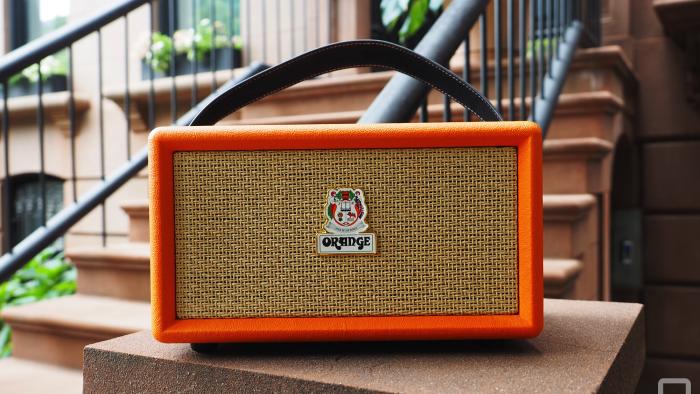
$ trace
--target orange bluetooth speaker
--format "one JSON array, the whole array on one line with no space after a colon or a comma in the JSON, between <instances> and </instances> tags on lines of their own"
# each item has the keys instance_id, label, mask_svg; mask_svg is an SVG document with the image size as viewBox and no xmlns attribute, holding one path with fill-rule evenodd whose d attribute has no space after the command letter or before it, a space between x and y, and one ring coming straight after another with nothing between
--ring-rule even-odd
<instances>
[{"instance_id":1,"label":"orange bluetooth speaker","mask_svg":"<svg viewBox=\"0 0 700 394\"><path fill-rule=\"evenodd\" d=\"M156 129L150 136L150 159L153 334L159 341L200 343L290 341L337 341L502 338L532 337L540 332L543 321L541 139L538 126L530 122L451 123L208 127L177 127ZM236 86L238 98L228 106L235 109L251 101L241 94L258 86L249 80ZM220 110L213 115L206 108L193 123L214 122L226 114ZM274 68L261 75L269 90L277 87ZM461 103L469 100L450 94Z\"/></svg>"}]
</instances>

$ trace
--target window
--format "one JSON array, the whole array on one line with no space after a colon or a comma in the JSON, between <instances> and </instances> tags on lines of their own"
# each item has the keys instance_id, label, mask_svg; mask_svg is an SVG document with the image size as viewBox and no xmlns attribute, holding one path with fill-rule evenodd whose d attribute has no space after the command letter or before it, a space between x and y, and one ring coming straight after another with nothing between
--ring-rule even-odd
<instances>
[{"instance_id":1,"label":"window","mask_svg":"<svg viewBox=\"0 0 700 394\"><path fill-rule=\"evenodd\" d=\"M219 22L224 31L231 36L235 36L240 35L240 26L239 22L240 8L240 4L239 0L199 0L195 1L189 0L160 0L159 13L159 24L161 32L173 37L173 30L170 24L170 7L174 4L174 9L175 25L174 30L182 30L191 28L194 20L199 24L203 19L210 20L214 19ZM212 18L212 1L214 4L214 14L215 18Z\"/></svg>"},{"instance_id":2,"label":"window","mask_svg":"<svg viewBox=\"0 0 700 394\"><path fill-rule=\"evenodd\" d=\"M13 49L22 46L28 42L56 29L66 24L70 8L70 0L14 0L9 3L12 17L11 36L11 45Z\"/></svg>"},{"instance_id":3,"label":"window","mask_svg":"<svg viewBox=\"0 0 700 394\"><path fill-rule=\"evenodd\" d=\"M10 244L14 246L43 224L42 205L42 193L39 174L23 174L10 177L11 204L10 221ZM48 219L60 211L63 205L63 181L59 178L45 174L46 188L46 218Z\"/></svg>"},{"instance_id":4,"label":"window","mask_svg":"<svg viewBox=\"0 0 700 394\"><path fill-rule=\"evenodd\" d=\"M157 75L168 75L172 72L176 75L188 74L195 71L203 72L240 67L242 43L240 39L240 0L159 0L158 22L161 33L167 36L159 38L171 42L173 47L175 64L170 64L171 53L165 53L160 56L154 56L163 60L157 64L152 66ZM142 76L145 80L148 71L145 67ZM174 27L171 23L171 15L174 20Z\"/></svg>"}]
</instances>

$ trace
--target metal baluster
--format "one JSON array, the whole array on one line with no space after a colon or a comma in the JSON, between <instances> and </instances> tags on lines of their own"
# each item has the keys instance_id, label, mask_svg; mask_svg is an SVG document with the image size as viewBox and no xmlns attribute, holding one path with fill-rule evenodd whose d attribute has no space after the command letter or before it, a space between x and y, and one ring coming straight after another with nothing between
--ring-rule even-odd
<instances>
[{"instance_id":1,"label":"metal baluster","mask_svg":"<svg viewBox=\"0 0 700 394\"><path fill-rule=\"evenodd\" d=\"M267 0L263 0L260 2L261 8L261 18L262 24L261 22L262 30L262 59L263 63L267 63L267 30L266 25L267 21L266 12L266 4Z\"/></svg>"},{"instance_id":2,"label":"metal baluster","mask_svg":"<svg viewBox=\"0 0 700 394\"><path fill-rule=\"evenodd\" d=\"M513 7L513 0L507 0L507 52L508 61L507 65L508 81L508 95L509 97L508 120L514 120L515 116L514 114L515 109L514 100L515 91L514 84L514 48Z\"/></svg>"},{"instance_id":3,"label":"metal baluster","mask_svg":"<svg viewBox=\"0 0 700 394\"><path fill-rule=\"evenodd\" d=\"M309 26L307 15L307 0L302 0L301 4L302 4L303 29L303 50L305 53L308 49L308 24Z\"/></svg>"},{"instance_id":4,"label":"metal baluster","mask_svg":"<svg viewBox=\"0 0 700 394\"><path fill-rule=\"evenodd\" d=\"M427 98L427 94L426 96L421 103L420 108L419 114L419 118L420 122L424 123L428 122L428 115L429 117L428 111Z\"/></svg>"},{"instance_id":5,"label":"metal baluster","mask_svg":"<svg viewBox=\"0 0 700 394\"><path fill-rule=\"evenodd\" d=\"M451 122L452 120L451 102L450 98L446 95L444 95L443 102L443 121L446 122Z\"/></svg>"},{"instance_id":6,"label":"metal baluster","mask_svg":"<svg viewBox=\"0 0 700 394\"><path fill-rule=\"evenodd\" d=\"M154 77L154 73L150 63L148 68L149 72L149 83L148 106L148 127L151 131L155 126L155 100ZM154 24L154 7L153 3L149 3L149 52L151 52L153 43L152 39L155 27Z\"/></svg>"},{"instance_id":7,"label":"metal baluster","mask_svg":"<svg viewBox=\"0 0 700 394\"><path fill-rule=\"evenodd\" d=\"M171 84L170 103L171 123L175 125L177 118L177 92L175 76L176 70L176 60L174 46L170 53L170 74ZM169 0L168 17L171 36L174 34L176 28L175 23L175 0Z\"/></svg>"},{"instance_id":8,"label":"metal baluster","mask_svg":"<svg viewBox=\"0 0 700 394\"><path fill-rule=\"evenodd\" d=\"M294 56L296 52L295 44L294 13L295 8L294 5L294 0L289 0L289 7L290 27L291 53L290 57Z\"/></svg>"},{"instance_id":9,"label":"metal baluster","mask_svg":"<svg viewBox=\"0 0 700 394\"><path fill-rule=\"evenodd\" d=\"M191 72L192 78L191 101L191 106L194 107L197 103L198 99L198 84L197 80L198 68L198 60L197 62L198 54L194 38L192 42L191 48L193 56L192 57L192 63ZM197 0L191 0L192 14L192 18L193 38L196 34L197 24Z\"/></svg>"},{"instance_id":10,"label":"metal baluster","mask_svg":"<svg viewBox=\"0 0 700 394\"><path fill-rule=\"evenodd\" d=\"M525 120L526 116L526 70L525 66L526 62L526 19L525 15L526 13L526 0L519 0L519 43L519 85L520 95L519 120Z\"/></svg>"},{"instance_id":11,"label":"metal baluster","mask_svg":"<svg viewBox=\"0 0 700 394\"><path fill-rule=\"evenodd\" d=\"M38 68L37 93L38 99L37 120L38 130L40 167L39 178L41 198L41 218L42 226L46 225L47 218L46 189L45 164L45 131L44 116L43 93L43 77L41 67L41 60L36 64Z\"/></svg>"},{"instance_id":12,"label":"metal baluster","mask_svg":"<svg viewBox=\"0 0 700 394\"><path fill-rule=\"evenodd\" d=\"M487 20L485 11L479 16L480 24L480 44L481 48L480 53L480 87L483 95L488 98L488 66L487 62L488 50L487 45L488 39L487 24Z\"/></svg>"},{"instance_id":13,"label":"metal baluster","mask_svg":"<svg viewBox=\"0 0 700 394\"><path fill-rule=\"evenodd\" d=\"M327 27L328 25L326 44L330 44L333 40L333 27L334 29L333 22L333 4L335 4L333 0L327 0ZM332 76L332 72L326 74L327 78Z\"/></svg>"},{"instance_id":14,"label":"metal baluster","mask_svg":"<svg viewBox=\"0 0 700 394\"><path fill-rule=\"evenodd\" d=\"M251 7L250 0L246 0L246 35L244 43L246 46L246 52L247 54L246 63L249 64L252 62L252 46L251 44L252 40L252 36L251 32L252 30ZM230 2L231 6L232 6L233 2Z\"/></svg>"},{"instance_id":15,"label":"metal baluster","mask_svg":"<svg viewBox=\"0 0 700 394\"><path fill-rule=\"evenodd\" d=\"M124 30L125 50L124 54L125 58L124 63L124 76L125 80L124 103L124 109L126 124L126 152L127 160L130 160L131 156L131 124L130 109L131 105L130 100L129 77L129 39L128 18L125 14L124 19Z\"/></svg>"},{"instance_id":16,"label":"metal baluster","mask_svg":"<svg viewBox=\"0 0 700 394\"><path fill-rule=\"evenodd\" d=\"M71 175L73 202L77 202L76 165L76 145L75 141L76 131L76 112L74 94L74 81L73 54L72 45L67 48L68 54L68 81L67 79L69 98L69 122L70 144L71 168Z\"/></svg>"},{"instance_id":17,"label":"metal baluster","mask_svg":"<svg viewBox=\"0 0 700 394\"><path fill-rule=\"evenodd\" d=\"M100 161L100 178L104 183L105 177L105 154L104 121L104 110L103 106L104 96L103 90L102 51L102 36L101 29L97 29L98 50L97 48L98 62L97 66L98 70L98 88L99 92L98 105L99 129ZM106 200L101 205L101 233L102 245L106 247Z\"/></svg>"},{"instance_id":18,"label":"metal baluster","mask_svg":"<svg viewBox=\"0 0 700 394\"><path fill-rule=\"evenodd\" d=\"M316 34L316 48L320 47L320 34L321 36L320 27L320 14L321 0L316 0L315 16Z\"/></svg>"},{"instance_id":19,"label":"metal baluster","mask_svg":"<svg viewBox=\"0 0 700 394\"><path fill-rule=\"evenodd\" d=\"M567 27L565 15L566 15L566 12L567 0L560 0L561 2L559 9L560 10L559 17L559 23L560 27L559 36L562 44L563 43L565 42L566 31ZM558 52L557 51L557 56L559 56Z\"/></svg>"},{"instance_id":20,"label":"metal baluster","mask_svg":"<svg viewBox=\"0 0 700 394\"><path fill-rule=\"evenodd\" d=\"M216 9L214 0L210 0L210 16L212 31L211 41L210 62L211 86L211 92L217 89L216 74L217 67L216 60Z\"/></svg>"},{"instance_id":21,"label":"metal baluster","mask_svg":"<svg viewBox=\"0 0 700 394\"><path fill-rule=\"evenodd\" d=\"M8 105L8 93L9 85L7 80L3 80L3 102L2 125L3 150L4 158L4 176L5 184L3 190L3 226L6 236L3 239L5 252L11 252L13 243L13 232L10 231L11 225L11 189L12 185L9 168L10 170L9 127L9 123L10 115Z\"/></svg>"},{"instance_id":22,"label":"metal baluster","mask_svg":"<svg viewBox=\"0 0 700 394\"><path fill-rule=\"evenodd\" d=\"M544 58L544 47L543 43L544 37L544 7L543 0L537 0L538 2L537 9L538 7L537 16L538 33L536 38L537 50L537 69L538 73L537 77L538 85L542 83L544 75L544 69L545 65ZM546 98L542 90L541 95L542 99ZM530 112L534 115L534 100L533 103L533 111Z\"/></svg>"},{"instance_id":23,"label":"metal baluster","mask_svg":"<svg viewBox=\"0 0 700 394\"><path fill-rule=\"evenodd\" d=\"M231 58L230 79L234 78L234 70L236 66L236 59L235 42L234 38L236 34L234 26L235 21L234 10L234 2L229 0L228 19L229 17L228 32L229 32L228 37L230 41L231 49ZM240 2L239 5L240 8ZM243 52L240 53L243 54Z\"/></svg>"},{"instance_id":24,"label":"metal baluster","mask_svg":"<svg viewBox=\"0 0 700 394\"><path fill-rule=\"evenodd\" d=\"M602 27L601 23L602 11L600 0L594 0L595 7L596 11L595 16L596 36L596 40L595 45L600 45L602 41Z\"/></svg>"},{"instance_id":25,"label":"metal baluster","mask_svg":"<svg viewBox=\"0 0 700 394\"><path fill-rule=\"evenodd\" d=\"M502 116L503 112L501 98L502 98L501 71L501 27L500 23L501 15L500 6L501 0L494 0L494 57L495 69L494 73L496 109Z\"/></svg>"},{"instance_id":26,"label":"metal baluster","mask_svg":"<svg viewBox=\"0 0 700 394\"><path fill-rule=\"evenodd\" d=\"M537 54L535 30L536 16L536 0L530 0L530 15L529 19L530 23L529 27L530 47L531 49L529 61L530 73L530 96L531 100L530 107L530 117L534 117L535 103L535 99L537 95L538 81L536 77L538 75L536 59Z\"/></svg>"},{"instance_id":27,"label":"metal baluster","mask_svg":"<svg viewBox=\"0 0 700 394\"><path fill-rule=\"evenodd\" d=\"M464 42L464 59L463 74L462 76L464 81L468 83L470 82L470 31L468 31ZM463 114L463 121L468 122L470 121L470 111L465 108Z\"/></svg>"},{"instance_id":28,"label":"metal baluster","mask_svg":"<svg viewBox=\"0 0 700 394\"><path fill-rule=\"evenodd\" d=\"M328 19L327 17L328 24L327 39L326 43L330 43L333 41L332 37L333 31L333 27L334 27L332 23L333 19L333 0L327 0L327 5Z\"/></svg>"},{"instance_id":29,"label":"metal baluster","mask_svg":"<svg viewBox=\"0 0 700 394\"><path fill-rule=\"evenodd\" d=\"M276 0L275 4L275 8L276 18L275 20L277 25L277 43L276 41L277 49L277 63L280 63L282 61L281 46L282 39L281 26L281 14L280 10L281 6L280 1L282 0Z\"/></svg>"},{"instance_id":30,"label":"metal baluster","mask_svg":"<svg viewBox=\"0 0 700 394\"><path fill-rule=\"evenodd\" d=\"M553 42L552 45L553 51L553 55L557 60L559 57L558 53L559 43L559 33L560 35L559 29L558 18L559 12L558 5L561 0L553 0L551 22L552 26L552 30L551 34ZM551 57L550 60L551 63Z\"/></svg>"},{"instance_id":31,"label":"metal baluster","mask_svg":"<svg viewBox=\"0 0 700 394\"><path fill-rule=\"evenodd\" d=\"M573 22L574 18L574 16L575 0L567 0L567 1L569 5L567 8L567 25L571 24Z\"/></svg>"},{"instance_id":32,"label":"metal baluster","mask_svg":"<svg viewBox=\"0 0 700 394\"><path fill-rule=\"evenodd\" d=\"M548 44L547 47L547 68L550 79L552 76L552 70L551 70L553 51L554 48L553 43L553 37L552 4L552 0L547 0L547 14L546 18L547 22L547 40Z\"/></svg>"}]
</instances>

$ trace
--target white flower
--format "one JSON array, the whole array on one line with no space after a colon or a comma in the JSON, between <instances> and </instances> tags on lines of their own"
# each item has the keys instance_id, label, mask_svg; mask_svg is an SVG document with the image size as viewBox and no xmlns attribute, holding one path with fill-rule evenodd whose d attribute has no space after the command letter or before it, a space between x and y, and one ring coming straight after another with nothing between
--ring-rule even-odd
<instances>
[{"instance_id":1,"label":"white flower","mask_svg":"<svg viewBox=\"0 0 700 394\"><path fill-rule=\"evenodd\" d=\"M190 28L175 31L173 35L173 45L175 49L176 53L184 53L191 49L193 44L194 34L194 30Z\"/></svg>"}]
</instances>

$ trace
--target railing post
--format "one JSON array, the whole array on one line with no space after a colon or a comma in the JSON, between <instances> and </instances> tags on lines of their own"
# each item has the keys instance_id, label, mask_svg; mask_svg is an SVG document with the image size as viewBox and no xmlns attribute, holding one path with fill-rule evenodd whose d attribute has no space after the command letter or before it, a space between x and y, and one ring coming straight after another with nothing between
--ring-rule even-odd
<instances>
[{"instance_id":1,"label":"railing post","mask_svg":"<svg viewBox=\"0 0 700 394\"><path fill-rule=\"evenodd\" d=\"M543 140L546 135L549 126L552 119L559 95L564 84L573 57L583 30L583 26L579 21L574 21L566 30L565 39L559 47L559 57L554 59L550 66L551 72L545 74L541 87L542 94L537 96L535 110L531 119L541 126L543 133Z\"/></svg>"},{"instance_id":2,"label":"railing post","mask_svg":"<svg viewBox=\"0 0 700 394\"><path fill-rule=\"evenodd\" d=\"M438 19L416 48L415 52L441 64L447 64L450 58L462 42L465 36L486 6L489 0L453 0L451 4ZM389 82L375 99L361 118L357 123L387 123L407 121L415 114L423 98L428 91L428 86L423 83L403 74L398 74L393 76Z\"/></svg>"}]
</instances>

